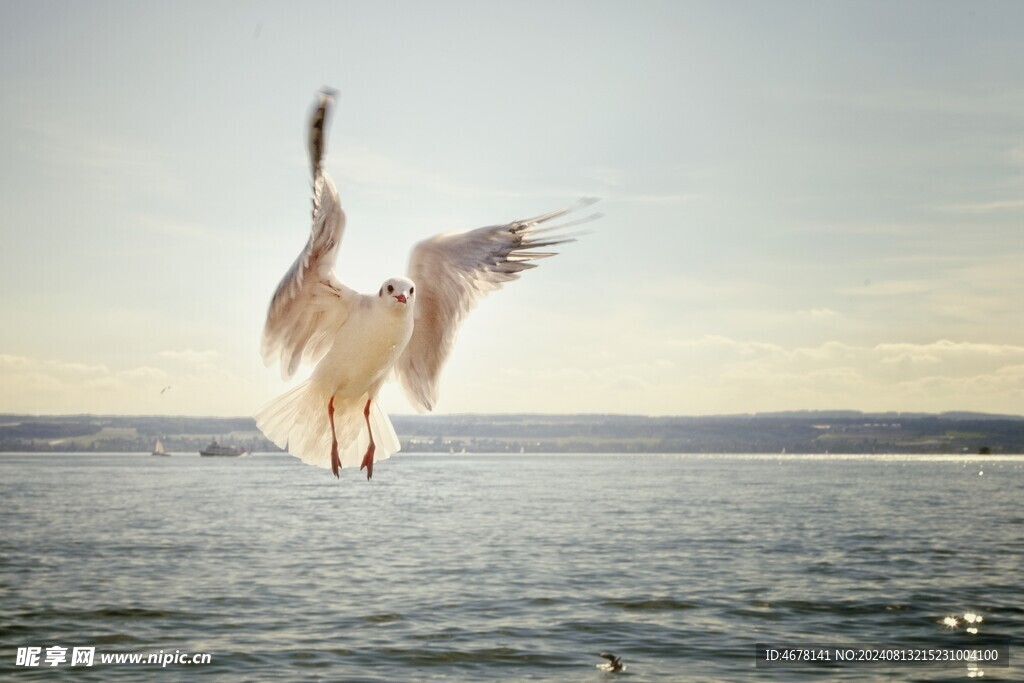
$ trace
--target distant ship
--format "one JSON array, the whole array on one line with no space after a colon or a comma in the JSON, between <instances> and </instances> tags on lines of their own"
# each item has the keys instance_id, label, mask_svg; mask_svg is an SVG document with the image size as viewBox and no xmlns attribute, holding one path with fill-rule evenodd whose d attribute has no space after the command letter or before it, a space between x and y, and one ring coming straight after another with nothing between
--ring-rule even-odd
<instances>
[{"instance_id":1,"label":"distant ship","mask_svg":"<svg viewBox=\"0 0 1024 683\"><path fill-rule=\"evenodd\" d=\"M166 452L165 448L161 440L157 439L153 448L151 455L158 456L169 456L171 453Z\"/></svg>"},{"instance_id":2,"label":"distant ship","mask_svg":"<svg viewBox=\"0 0 1024 683\"><path fill-rule=\"evenodd\" d=\"M223 456L236 457L244 455L247 452L241 448L233 446L225 446L221 445L215 440L204 449L199 452L201 456Z\"/></svg>"}]
</instances>

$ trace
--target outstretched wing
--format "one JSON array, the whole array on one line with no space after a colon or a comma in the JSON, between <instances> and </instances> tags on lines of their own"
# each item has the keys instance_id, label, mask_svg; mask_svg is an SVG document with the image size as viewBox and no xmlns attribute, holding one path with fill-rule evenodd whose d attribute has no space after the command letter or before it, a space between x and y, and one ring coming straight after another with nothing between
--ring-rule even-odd
<instances>
[{"instance_id":1,"label":"outstretched wing","mask_svg":"<svg viewBox=\"0 0 1024 683\"><path fill-rule=\"evenodd\" d=\"M437 399L439 373L449 355L461 323L476 301L485 294L518 277L520 272L537 267L531 261L556 254L544 248L573 241L576 235L556 231L595 219L597 214L579 220L548 227L539 226L572 211L593 204L597 199L587 198L570 207L533 218L461 233L439 235L419 243L414 249L409 263L409 275L416 287L415 321L413 334L396 367L398 378L411 402L421 411L432 409Z\"/></svg>"},{"instance_id":2,"label":"outstretched wing","mask_svg":"<svg viewBox=\"0 0 1024 683\"><path fill-rule=\"evenodd\" d=\"M267 365L280 360L282 374L286 379L293 375L302 360L314 362L323 356L329 349L338 330L347 318L355 293L339 281L332 272L345 226L345 218L334 183L322 167L324 144L324 129L333 100L332 93L324 91L320 95L320 100L311 119L308 141L313 174L312 227L308 242L277 287L269 305L262 341L262 355Z\"/></svg>"}]
</instances>

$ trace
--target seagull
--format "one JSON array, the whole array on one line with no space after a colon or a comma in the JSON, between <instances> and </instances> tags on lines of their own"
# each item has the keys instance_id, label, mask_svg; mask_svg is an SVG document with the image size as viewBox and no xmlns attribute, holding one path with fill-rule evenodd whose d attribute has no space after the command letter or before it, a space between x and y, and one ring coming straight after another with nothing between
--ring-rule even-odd
<instances>
[{"instance_id":1,"label":"seagull","mask_svg":"<svg viewBox=\"0 0 1024 683\"><path fill-rule=\"evenodd\" d=\"M172 387L169 385L161 389L160 394L162 395Z\"/></svg>"},{"instance_id":2,"label":"seagull","mask_svg":"<svg viewBox=\"0 0 1024 683\"><path fill-rule=\"evenodd\" d=\"M546 248L574 241L579 234L560 230L596 219L597 214L551 226L553 220L597 201L594 197L581 199L575 205L528 219L458 233L440 234L418 243L411 252L407 277L386 278L376 293L362 294L344 285L332 272L347 221L334 183L323 165L326 125L334 99L334 91L323 90L311 118L308 141L313 180L312 229L307 243L279 284L270 301L262 338L262 354L267 366L279 362L283 378L290 379L303 361L315 366L309 378L260 409L255 416L258 427L273 443L309 464L330 469L337 479L340 468L358 465L372 479L374 461L385 459L401 447L390 420L378 405L378 394L386 379L395 378L419 412L431 411L437 402L439 374L449 356L462 321L479 298L537 265L530 262L556 254Z\"/></svg>"},{"instance_id":3,"label":"seagull","mask_svg":"<svg viewBox=\"0 0 1024 683\"><path fill-rule=\"evenodd\" d=\"M626 666L622 663L621 658L609 652L603 652L598 655L610 661L606 663L598 664L596 668L610 672L617 673L625 670Z\"/></svg>"}]
</instances>

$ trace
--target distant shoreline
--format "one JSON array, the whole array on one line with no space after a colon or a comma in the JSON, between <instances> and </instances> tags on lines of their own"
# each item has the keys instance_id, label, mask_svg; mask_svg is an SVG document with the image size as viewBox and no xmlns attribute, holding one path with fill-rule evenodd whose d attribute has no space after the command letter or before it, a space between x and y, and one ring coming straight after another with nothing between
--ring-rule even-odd
<instances>
[{"instance_id":1,"label":"distant shoreline","mask_svg":"<svg viewBox=\"0 0 1024 683\"><path fill-rule=\"evenodd\" d=\"M999 455L1024 454L1024 416L953 413L934 414L858 413L851 410L698 417L650 417L619 415L541 415L537 414L396 416L392 419L405 452L438 453L571 453L868 454L872 453L954 455L985 454ZM214 440L253 452L281 452L258 431L252 418L66 415L41 416L0 414L0 452L105 453L147 453L159 438L170 453L196 453Z\"/></svg>"},{"instance_id":2,"label":"distant shoreline","mask_svg":"<svg viewBox=\"0 0 1024 683\"><path fill-rule=\"evenodd\" d=\"M657 456L702 459L801 460L845 460L898 458L912 460L918 458L925 460L939 459L951 462L964 462L975 461L979 463L1024 460L1024 453L979 454L975 453L930 453L926 452L904 453L781 453L759 452L742 453L726 452L630 452L626 453L613 451L597 453L571 452L533 452L525 453L491 452L442 453L438 452L408 451L403 449L392 456L415 457L527 457L542 458L546 456L588 457ZM46 457L112 456L130 458L145 458L152 457L150 453L139 451L107 452L91 451L0 451L0 458L17 456ZM179 460L183 458L217 462L236 460L241 458L205 458L197 453L184 452L169 454ZM289 453L279 450L272 452L256 452L244 457L291 457Z\"/></svg>"}]
</instances>

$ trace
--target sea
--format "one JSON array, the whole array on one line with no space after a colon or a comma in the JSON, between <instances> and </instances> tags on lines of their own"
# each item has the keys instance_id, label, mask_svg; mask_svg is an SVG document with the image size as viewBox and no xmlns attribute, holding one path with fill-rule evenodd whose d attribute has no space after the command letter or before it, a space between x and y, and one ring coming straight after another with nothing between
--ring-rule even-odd
<instances>
[{"instance_id":1,"label":"sea","mask_svg":"<svg viewBox=\"0 0 1024 683\"><path fill-rule=\"evenodd\" d=\"M442 681L909 681L1024 681L1024 458L991 456L607 455L428 455L400 453L377 465L371 482L360 471L343 470L341 480L281 453L234 458L129 454L0 454L0 677L5 680ZM806 662L808 647L815 652L945 652L925 664L867 656L868 662ZM783 666L763 666L757 645L793 655ZM602 651L618 655L626 668L618 673L600 670Z\"/></svg>"}]
</instances>

